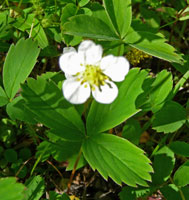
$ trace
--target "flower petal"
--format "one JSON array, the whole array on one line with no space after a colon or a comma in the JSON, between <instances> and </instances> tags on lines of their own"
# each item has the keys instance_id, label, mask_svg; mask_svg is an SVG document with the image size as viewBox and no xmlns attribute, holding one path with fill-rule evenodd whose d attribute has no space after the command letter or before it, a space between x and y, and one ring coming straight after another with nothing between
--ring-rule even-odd
<instances>
[{"instance_id":1,"label":"flower petal","mask_svg":"<svg viewBox=\"0 0 189 200\"><path fill-rule=\"evenodd\" d=\"M84 41L80 44L78 48L78 52L79 54L83 54L85 59L85 64L94 65L98 65L102 57L103 51L102 47L99 45L97 45L93 42L89 40L86 40Z\"/></svg>"},{"instance_id":2,"label":"flower petal","mask_svg":"<svg viewBox=\"0 0 189 200\"><path fill-rule=\"evenodd\" d=\"M100 87L101 89L100 91L98 87L95 87L95 90L92 91L93 96L97 102L105 104L109 104L113 102L117 96L118 94L118 89L116 85L112 82L111 81L107 81L107 85L106 83L105 85Z\"/></svg>"},{"instance_id":3,"label":"flower petal","mask_svg":"<svg viewBox=\"0 0 189 200\"><path fill-rule=\"evenodd\" d=\"M73 47L67 47L63 48L63 54L66 53L72 52L76 52L76 49Z\"/></svg>"},{"instance_id":4,"label":"flower petal","mask_svg":"<svg viewBox=\"0 0 189 200\"><path fill-rule=\"evenodd\" d=\"M62 54L59 60L59 63L61 70L67 74L74 75L79 72L84 71L85 68L83 64L84 62L84 56L83 58L81 54L80 56L77 52L73 51L69 51L67 52Z\"/></svg>"},{"instance_id":5,"label":"flower petal","mask_svg":"<svg viewBox=\"0 0 189 200\"><path fill-rule=\"evenodd\" d=\"M119 82L124 80L125 79L125 75L128 73L129 69L129 63L126 58L122 57L123 56L116 57L112 55L108 55L110 56L105 56L101 61L100 66L103 71L103 73L110 77L113 81Z\"/></svg>"},{"instance_id":6,"label":"flower petal","mask_svg":"<svg viewBox=\"0 0 189 200\"><path fill-rule=\"evenodd\" d=\"M74 77L72 78L66 79L63 83L63 88L62 86L63 91L63 94L66 100L73 104L81 104L85 102L90 96L90 87L88 83L80 84L80 81L76 81L78 80Z\"/></svg>"}]
</instances>

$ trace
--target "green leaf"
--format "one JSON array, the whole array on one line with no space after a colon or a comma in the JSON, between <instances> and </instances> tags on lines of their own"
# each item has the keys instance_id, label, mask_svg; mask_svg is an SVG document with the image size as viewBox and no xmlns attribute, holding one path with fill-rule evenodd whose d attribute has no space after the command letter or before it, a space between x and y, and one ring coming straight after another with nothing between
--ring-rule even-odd
<instances>
[{"instance_id":1,"label":"green leaf","mask_svg":"<svg viewBox=\"0 0 189 200\"><path fill-rule=\"evenodd\" d=\"M169 72L165 70L162 70L157 76L154 82L152 83L150 92L149 97L152 111L155 112L157 112L162 106L162 104L165 100L171 91L173 86L172 74Z\"/></svg>"},{"instance_id":2,"label":"green leaf","mask_svg":"<svg viewBox=\"0 0 189 200\"><path fill-rule=\"evenodd\" d=\"M29 109L25 106L26 104L22 96L20 96L13 99L13 101L8 104L7 105L6 109L7 113L11 119L15 120L19 120L30 123L34 124L36 123L35 116Z\"/></svg>"},{"instance_id":3,"label":"green leaf","mask_svg":"<svg viewBox=\"0 0 189 200\"><path fill-rule=\"evenodd\" d=\"M176 63L172 63L173 67L177 70L183 74L185 74L188 70L189 72L189 55L185 55L183 56L184 62L182 64Z\"/></svg>"},{"instance_id":4,"label":"green leaf","mask_svg":"<svg viewBox=\"0 0 189 200\"><path fill-rule=\"evenodd\" d=\"M38 175L39 176L35 176L28 179L27 180L25 184L27 188L27 191L26 189L25 194L27 198L26 200L39 200L43 194L44 193L45 185L44 181L42 177Z\"/></svg>"},{"instance_id":5,"label":"green leaf","mask_svg":"<svg viewBox=\"0 0 189 200\"><path fill-rule=\"evenodd\" d=\"M160 185L166 181L167 181L171 174L174 167L175 162L174 153L167 147L165 146L162 148L157 152L156 153L154 157L153 165L154 173L152 176L152 184L155 185Z\"/></svg>"},{"instance_id":6,"label":"green leaf","mask_svg":"<svg viewBox=\"0 0 189 200\"><path fill-rule=\"evenodd\" d=\"M183 141L174 141L176 142L172 142L169 147L173 152L179 155L189 157L189 144Z\"/></svg>"},{"instance_id":7,"label":"green leaf","mask_svg":"<svg viewBox=\"0 0 189 200\"><path fill-rule=\"evenodd\" d=\"M48 40L45 33L43 28L35 16L35 14L28 14L26 18L20 17L17 18L15 24L14 22L13 26L20 30L24 32L25 31L29 34L31 34L31 37L38 42L39 45L42 49L48 46Z\"/></svg>"},{"instance_id":8,"label":"green leaf","mask_svg":"<svg viewBox=\"0 0 189 200\"><path fill-rule=\"evenodd\" d=\"M12 163L16 161L17 159L17 152L13 149L6 149L4 153L4 156L7 161Z\"/></svg>"},{"instance_id":9,"label":"green leaf","mask_svg":"<svg viewBox=\"0 0 189 200\"><path fill-rule=\"evenodd\" d=\"M38 42L38 45L43 49L49 45L47 37L45 32L43 28L39 22L36 26L35 25L32 31L31 36L31 37ZM28 31L27 31L28 33L30 32Z\"/></svg>"},{"instance_id":10,"label":"green leaf","mask_svg":"<svg viewBox=\"0 0 189 200\"><path fill-rule=\"evenodd\" d=\"M182 57L179 55L175 53L175 50L171 45L167 44L165 39L164 38L149 32L138 31L138 32L133 31L133 32L130 33L125 37L124 42L128 44L133 47L145 52L146 53L164 60L171 62L181 63Z\"/></svg>"},{"instance_id":11,"label":"green leaf","mask_svg":"<svg viewBox=\"0 0 189 200\"><path fill-rule=\"evenodd\" d=\"M7 54L3 68L3 82L6 93L9 98L12 99L15 95L20 87L20 83L23 83L31 72L36 62L37 58L39 54L39 50L36 43L32 41L32 38L24 40L23 38L18 41L16 45L12 44Z\"/></svg>"},{"instance_id":12,"label":"green leaf","mask_svg":"<svg viewBox=\"0 0 189 200\"><path fill-rule=\"evenodd\" d=\"M160 190L165 198L167 199L165 200L179 200L183 199L181 197L181 192L184 195L185 199L186 200L186 196L187 198L189 195L189 187L185 187L181 189L179 189L176 185L172 184L170 184L165 186L161 188L160 189Z\"/></svg>"},{"instance_id":13,"label":"green leaf","mask_svg":"<svg viewBox=\"0 0 189 200\"><path fill-rule=\"evenodd\" d=\"M120 200L127 200L125 199L131 200L135 200L139 198L144 196L145 195L150 192L150 189L149 188L137 187L139 188L134 188L127 186L125 186L119 194Z\"/></svg>"},{"instance_id":14,"label":"green leaf","mask_svg":"<svg viewBox=\"0 0 189 200\"><path fill-rule=\"evenodd\" d=\"M84 136L84 126L82 121L79 115L73 106L63 99L63 95L61 90L50 80L48 81L43 78L40 77L36 80L32 79L28 79L27 85L25 84L21 86L23 90L22 95L26 102L26 106L35 114L35 119L42 123L51 129L53 134L57 135L65 139L72 140L72 141L77 140L81 140Z\"/></svg>"},{"instance_id":15,"label":"green leaf","mask_svg":"<svg viewBox=\"0 0 189 200\"><path fill-rule=\"evenodd\" d=\"M131 0L103 0L105 7L105 9L116 31L119 33L120 37L120 38L124 38L127 33L129 28L131 24L132 15L131 6Z\"/></svg>"},{"instance_id":16,"label":"green leaf","mask_svg":"<svg viewBox=\"0 0 189 200\"><path fill-rule=\"evenodd\" d=\"M144 70L140 71L138 67L134 69L130 70L124 81L120 84L118 97L117 98L112 104L100 104L94 101L91 106L89 112L87 119L87 134L90 135L105 131L118 125L127 119L139 112L141 110L136 108L135 102L138 96L143 92L142 85L148 73Z\"/></svg>"},{"instance_id":17,"label":"green leaf","mask_svg":"<svg viewBox=\"0 0 189 200\"><path fill-rule=\"evenodd\" d=\"M80 7L82 7L89 3L90 0L78 0L78 3Z\"/></svg>"},{"instance_id":18,"label":"green leaf","mask_svg":"<svg viewBox=\"0 0 189 200\"><path fill-rule=\"evenodd\" d=\"M97 18L101 20L106 24L109 26L112 31L112 32L116 32L115 31L114 27L106 12L103 6L98 2L93 2L89 4L89 7L92 12L92 16Z\"/></svg>"},{"instance_id":19,"label":"green leaf","mask_svg":"<svg viewBox=\"0 0 189 200\"><path fill-rule=\"evenodd\" d=\"M65 34L74 35L91 38L106 40L119 40L118 36L110 29L110 27L101 20L95 17L86 15L79 15L77 16L71 17L69 22L65 23L63 27L63 31Z\"/></svg>"},{"instance_id":20,"label":"green leaf","mask_svg":"<svg viewBox=\"0 0 189 200\"><path fill-rule=\"evenodd\" d=\"M179 17L179 21L184 21L189 19L189 7L186 8L186 10L185 8L183 13L183 9L178 12L183 14Z\"/></svg>"},{"instance_id":21,"label":"green leaf","mask_svg":"<svg viewBox=\"0 0 189 200\"><path fill-rule=\"evenodd\" d=\"M16 178L12 177L9 177L5 178L1 178L0 181L0 197L3 197L3 200L24 200L24 192L25 188L24 185L21 184L16 182Z\"/></svg>"},{"instance_id":22,"label":"green leaf","mask_svg":"<svg viewBox=\"0 0 189 200\"><path fill-rule=\"evenodd\" d=\"M189 185L189 161L186 161L183 165L178 168L174 175L174 178L173 178L175 185L180 186L178 187L183 187L187 185L188 183Z\"/></svg>"},{"instance_id":23,"label":"green leaf","mask_svg":"<svg viewBox=\"0 0 189 200\"><path fill-rule=\"evenodd\" d=\"M143 109L144 110L151 110L154 112L156 112L162 108L165 102L165 100L171 91L173 86L172 75L171 73L166 71L167 70L162 70L157 76L156 78L150 78L145 80L144 82L143 89L144 87L144 92L141 96L141 97L137 99L137 106Z\"/></svg>"},{"instance_id":24,"label":"green leaf","mask_svg":"<svg viewBox=\"0 0 189 200\"><path fill-rule=\"evenodd\" d=\"M20 158L25 161L26 160L28 160L32 155L31 150L29 148L25 147L21 149L20 148L19 154L19 158Z\"/></svg>"},{"instance_id":25,"label":"green leaf","mask_svg":"<svg viewBox=\"0 0 189 200\"><path fill-rule=\"evenodd\" d=\"M145 156L143 151L128 141L122 138L113 135L105 134L100 134L87 138L83 143L82 148L84 156L94 171L96 168L102 176L107 180L108 176L112 178L117 184L121 184L123 182L131 186L135 187L138 185L147 186L146 182L151 180L150 174L153 170L150 164L150 160Z\"/></svg>"},{"instance_id":26,"label":"green leaf","mask_svg":"<svg viewBox=\"0 0 189 200\"><path fill-rule=\"evenodd\" d=\"M137 145L139 144L140 137L142 132L142 130L140 126L140 123L136 120L135 120L132 118L127 120L125 125L123 129L122 136L124 138L128 140L134 144Z\"/></svg>"},{"instance_id":27,"label":"green leaf","mask_svg":"<svg viewBox=\"0 0 189 200\"><path fill-rule=\"evenodd\" d=\"M9 99L8 99L6 94L1 86L0 87L0 107L6 105L9 101Z\"/></svg>"},{"instance_id":28,"label":"green leaf","mask_svg":"<svg viewBox=\"0 0 189 200\"><path fill-rule=\"evenodd\" d=\"M62 194L58 194L58 193L54 191L50 191L49 194L50 200L70 200L69 196L65 193L61 195Z\"/></svg>"},{"instance_id":29,"label":"green leaf","mask_svg":"<svg viewBox=\"0 0 189 200\"><path fill-rule=\"evenodd\" d=\"M72 3L68 3L67 5L63 7L62 11L61 20L61 24L63 25L67 22L69 18L75 15L76 15L77 11L77 9L76 5Z\"/></svg>"},{"instance_id":30,"label":"green leaf","mask_svg":"<svg viewBox=\"0 0 189 200\"><path fill-rule=\"evenodd\" d=\"M154 114L155 118L153 121L152 126L152 128L156 130L158 132L171 133L177 130L185 123L186 119L186 112L184 108L178 103L173 101L168 101L158 112Z\"/></svg>"},{"instance_id":31,"label":"green leaf","mask_svg":"<svg viewBox=\"0 0 189 200\"><path fill-rule=\"evenodd\" d=\"M7 43L0 41L0 52L7 52L9 48L10 45L11 44Z\"/></svg>"},{"instance_id":32,"label":"green leaf","mask_svg":"<svg viewBox=\"0 0 189 200\"><path fill-rule=\"evenodd\" d=\"M140 17L140 18L144 19L140 21L143 21L143 24L148 25L150 26L148 27L151 27L155 29L158 29L160 25L160 17L161 16L157 15L157 11L150 9L142 4L140 6L140 11L139 11L141 16ZM146 30L144 27L143 30ZM147 30L149 30L148 28Z\"/></svg>"},{"instance_id":33,"label":"green leaf","mask_svg":"<svg viewBox=\"0 0 189 200\"><path fill-rule=\"evenodd\" d=\"M73 170L77 159L78 159L78 153L74 155L70 158L69 157L68 163L68 167L67 165L66 171L68 171ZM81 155L79 161L77 165L76 170L86 165L87 163L82 153Z\"/></svg>"},{"instance_id":34,"label":"green leaf","mask_svg":"<svg viewBox=\"0 0 189 200\"><path fill-rule=\"evenodd\" d=\"M41 156L41 160L44 161L51 155L52 155L54 159L60 162L65 161L72 157L74 155L79 152L81 146L81 142L76 142L64 141L59 139L58 141L54 142L49 142L45 141L41 142L39 146L38 145L37 150L36 157L37 157ZM70 148L71 147L73 148Z\"/></svg>"}]
</instances>

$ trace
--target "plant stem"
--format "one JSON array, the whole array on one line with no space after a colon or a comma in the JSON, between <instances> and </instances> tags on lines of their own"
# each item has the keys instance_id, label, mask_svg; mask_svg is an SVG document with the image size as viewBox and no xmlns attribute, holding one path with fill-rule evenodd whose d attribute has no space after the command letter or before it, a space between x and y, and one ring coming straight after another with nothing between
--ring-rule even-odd
<instances>
[{"instance_id":1,"label":"plant stem","mask_svg":"<svg viewBox=\"0 0 189 200\"><path fill-rule=\"evenodd\" d=\"M170 44L172 39L174 29L179 19L183 13L187 8L189 5L186 5L181 11L180 13L177 13L176 18L176 20L172 27L169 39Z\"/></svg>"},{"instance_id":2,"label":"plant stem","mask_svg":"<svg viewBox=\"0 0 189 200\"><path fill-rule=\"evenodd\" d=\"M175 20L173 21L161 26L159 29L161 29L176 22L178 20Z\"/></svg>"},{"instance_id":3,"label":"plant stem","mask_svg":"<svg viewBox=\"0 0 189 200\"><path fill-rule=\"evenodd\" d=\"M6 5L9 7L9 4L8 0L5 0Z\"/></svg>"},{"instance_id":4,"label":"plant stem","mask_svg":"<svg viewBox=\"0 0 189 200\"><path fill-rule=\"evenodd\" d=\"M167 134L166 136L164 136L160 142L155 148L150 156L151 159L154 155L159 149L162 145L163 144L164 144L168 136Z\"/></svg>"},{"instance_id":5,"label":"plant stem","mask_svg":"<svg viewBox=\"0 0 189 200\"><path fill-rule=\"evenodd\" d=\"M67 194L69 194L71 185L73 180L74 174L75 176L76 169L80 159L82 152L81 148L80 151L78 155L77 159L74 165L74 167L71 174L70 179L67 186L68 187L67 192Z\"/></svg>"},{"instance_id":6,"label":"plant stem","mask_svg":"<svg viewBox=\"0 0 189 200\"><path fill-rule=\"evenodd\" d=\"M18 6L18 8L20 8L22 4L23 0L20 0Z\"/></svg>"},{"instance_id":7,"label":"plant stem","mask_svg":"<svg viewBox=\"0 0 189 200\"><path fill-rule=\"evenodd\" d=\"M55 5L55 9L57 13L57 0L54 0Z\"/></svg>"},{"instance_id":8,"label":"plant stem","mask_svg":"<svg viewBox=\"0 0 189 200\"><path fill-rule=\"evenodd\" d=\"M61 173L57 168L51 161L47 160L46 162L50 165L57 171L61 178L63 178L62 174Z\"/></svg>"},{"instance_id":9,"label":"plant stem","mask_svg":"<svg viewBox=\"0 0 189 200\"><path fill-rule=\"evenodd\" d=\"M173 99L175 95L176 95L179 90L189 78L189 71L187 71L175 86L172 93L169 97L169 99Z\"/></svg>"}]
</instances>

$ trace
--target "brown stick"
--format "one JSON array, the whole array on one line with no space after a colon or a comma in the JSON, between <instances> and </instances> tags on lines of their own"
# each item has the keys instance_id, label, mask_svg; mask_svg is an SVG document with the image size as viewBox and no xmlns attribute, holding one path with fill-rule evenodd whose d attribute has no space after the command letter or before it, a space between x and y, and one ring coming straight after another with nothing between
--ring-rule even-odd
<instances>
[{"instance_id":1,"label":"brown stick","mask_svg":"<svg viewBox=\"0 0 189 200\"><path fill-rule=\"evenodd\" d=\"M75 176L76 169L80 159L82 153L81 149L78 155L77 159L74 165L74 167L71 174L70 179L67 186L68 188L66 193L69 194L71 185L73 180L74 174Z\"/></svg>"}]
</instances>

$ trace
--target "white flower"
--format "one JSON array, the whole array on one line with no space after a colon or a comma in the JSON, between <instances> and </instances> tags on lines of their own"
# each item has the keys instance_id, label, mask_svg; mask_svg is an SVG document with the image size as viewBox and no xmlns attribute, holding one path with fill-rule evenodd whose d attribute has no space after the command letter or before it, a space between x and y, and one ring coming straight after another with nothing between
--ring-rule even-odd
<instances>
[{"instance_id":1,"label":"white flower","mask_svg":"<svg viewBox=\"0 0 189 200\"><path fill-rule=\"evenodd\" d=\"M63 94L66 100L74 104L81 104L85 102L90 96L91 92L96 101L100 103L108 104L114 101L118 94L118 90L117 86L112 81L118 82L123 81L125 77L129 70L129 63L126 58L122 57L123 56L116 57L112 55L109 55L102 58L103 51L101 46L96 44L89 40L86 40L81 43L78 48L78 52L72 47L65 48L59 60L61 70L65 73L66 79L63 83Z\"/></svg>"}]
</instances>

